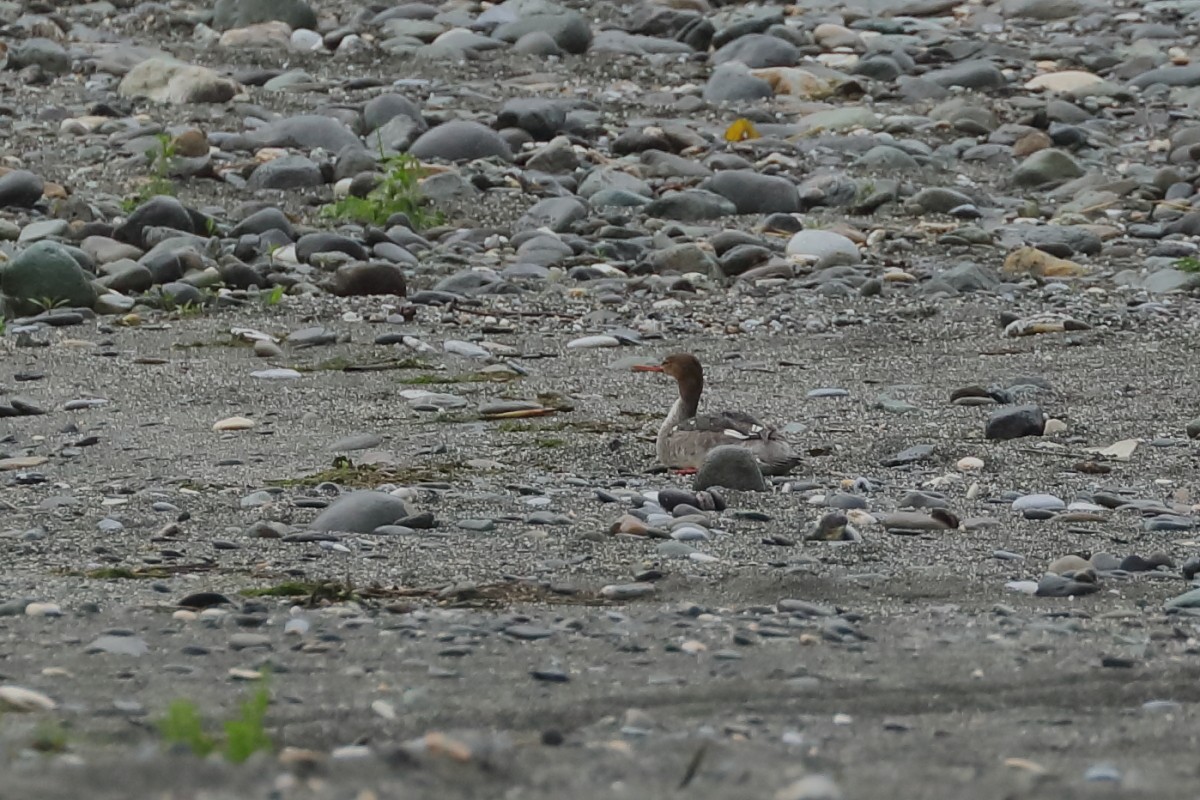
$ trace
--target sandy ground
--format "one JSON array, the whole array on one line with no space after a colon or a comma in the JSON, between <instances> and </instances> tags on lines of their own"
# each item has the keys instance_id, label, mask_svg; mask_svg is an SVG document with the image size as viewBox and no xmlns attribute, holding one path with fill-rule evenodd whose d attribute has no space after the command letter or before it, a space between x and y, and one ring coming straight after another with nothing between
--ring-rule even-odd
<instances>
[{"instance_id":1,"label":"sandy ground","mask_svg":"<svg viewBox=\"0 0 1200 800\"><path fill-rule=\"evenodd\" d=\"M11 792L24 796L121 796L245 796L350 797L360 788L379 795L521 797L769 796L807 773L828 774L853 798L897 788L910 797L1082 797L1118 785L1123 796L1191 797L1194 780L1195 625L1162 612L1162 601L1184 590L1178 571L1106 582L1101 593L1078 599L1032 598L1005 589L1007 580L1037 578L1049 560L1069 552L1168 553L1180 564L1195 550L1189 534L1147 533L1129 511L1085 527L1024 520L995 498L1002 490L1045 491L1065 497L1113 486L1158 499L1191 487L1195 450L1180 433L1191 414L1180 387L1195 334L1166 321L1012 343L999 338L991 304L946 301L939 322L907 321L858 299L870 323L803 340L758 336L686 342L709 361L712 403L758 405L764 417L805 426L796 441L816 453L794 476L833 490L842 479L867 475L877 483L870 509L882 511L968 454L985 459L978 500L966 500L967 480L942 486L960 516L993 515L999 526L902 538L872 526L861 545L764 545L772 532L795 538L822 513L799 494L731 495L721 537L701 547L720 559L711 565L657 558L655 542L603 536L619 509L596 501L592 488L660 488L682 480L654 473L650 433L668 398L651 377L605 368L629 353L652 358L684 343L670 339L620 351L566 351L528 318L499 340L543 359L513 359L531 374L513 383L449 383L438 387L472 400L557 392L576 409L529 423L529 430L471 419L470 408L443 419L409 410L397 395L414 374L470 375L479 366L444 354L429 359L446 372L314 370L291 382L250 378L263 365L246 348L223 345L236 325L282 334L317 321L351 341L287 353L276 366L375 362L399 353L370 343L384 326L343 322L336 308L227 310L134 328L98 329L96 323L54 331L48 348L4 350L4 385L20 372L45 375L12 387L51 413L3 421L10 455L46 454L49 463L5 476L6 597L57 602L63 617L1 617L3 682L44 691L60 705L49 714L6 714L0 727ZM263 515L301 525L317 513L296 503L320 491L292 484L266 509L242 509L241 497L330 467L332 440L363 430L386 437L381 448L416 479L449 463L448 491L423 490L412 506L434 512L442 527L401 538L347 537L350 554L251 536L247 529ZM164 753L154 725L172 698L193 699L213 721L229 717L248 690L229 670L271 668L269 728L279 746L319 751L363 744L370 755L325 760L311 772L260 755L241 768ZM1070 425L1056 440L1068 454L1126 437L1166 438L1100 477L1073 472L1064 453L981 439L984 410L948 405L954 387L1033 373L1057 388L1045 407ZM296 600L238 595L291 580L328 580L376 590L376 599L293 610ZM200 590L222 591L246 608L215 621L173 619L173 602ZM465 580L510 586L484 602L394 597L397 588L440 587ZM402 743L442 730L475 748L465 767L447 756L396 757ZM592 592L650 568L663 573L651 598L601 605ZM140 657L88 652L97 636L132 632L148 645ZM879 459L923 441L938 446L933 460L913 468L882 468ZM531 495L575 519L566 526L525 525ZM920 411L894 416L870 401L894 386ZM65 734L64 754L38 755L28 745L46 735L47 718ZM456 335L429 310L409 328L431 342ZM252 431L216 434L213 422L238 413L261 423ZM781 599L809 601L840 613L826 618L781 609ZM492 533L460 531L453 521L483 515L499 521ZM549 632L529 642L504 631L522 621ZM306 637L284 635L283 624L297 614L313 624ZM848 399L804 399L809 388L848 388ZM63 404L85 396L109 400L103 407L65 412ZM738 371L720 356L736 353L770 371ZM579 595L538 594L537 584L571 584ZM474 457L502 462L500 473L461 466ZM190 516L167 532L178 511L153 511L154 501L167 501ZM104 568L143 571L128 579L97 577ZM731 517L735 510L763 510L768 523ZM31 470L46 475L46 484L13 485ZM700 747L705 750L685 790L677 790ZM105 515L125 524L115 533L97 529ZM566 682L536 680L532 671L560 672ZM992 557L1000 548L1026 557L1016 563ZM239 650L239 632L266 638ZM182 773L196 793L178 794Z\"/></svg>"}]
</instances>

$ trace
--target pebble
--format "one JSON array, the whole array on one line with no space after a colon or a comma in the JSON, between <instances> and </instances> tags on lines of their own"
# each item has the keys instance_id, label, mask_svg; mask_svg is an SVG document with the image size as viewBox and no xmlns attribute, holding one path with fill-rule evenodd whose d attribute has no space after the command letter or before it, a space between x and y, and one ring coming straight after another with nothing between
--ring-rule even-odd
<instances>
[{"instance_id":1,"label":"pebble","mask_svg":"<svg viewBox=\"0 0 1200 800\"><path fill-rule=\"evenodd\" d=\"M1066 503L1059 498L1045 494L1032 494L1019 497L1012 502L1012 510L1021 512L1031 510L1052 511L1058 511L1066 508Z\"/></svg>"},{"instance_id":2,"label":"pebble","mask_svg":"<svg viewBox=\"0 0 1200 800\"><path fill-rule=\"evenodd\" d=\"M149 646L145 640L140 637L129 635L102 635L86 646L87 653L102 653L139 658L149 652Z\"/></svg>"},{"instance_id":3,"label":"pebble","mask_svg":"<svg viewBox=\"0 0 1200 800\"><path fill-rule=\"evenodd\" d=\"M408 507L402 499L377 491L355 491L340 496L307 525L308 529L314 532L335 532L370 533L378 528L396 523L409 515Z\"/></svg>"},{"instance_id":4,"label":"pebble","mask_svg":"<svg viewBox=\"0 0 1200 800\"><path fill-rule=\"evenodd\" d=\"M41 692L14 685L0 685L0 708L6 711L22 713L53 710L58 707L54 700Z\"/></svg>"},{"instance_id":5,"label":"pebble","mask_svg":"<svg viewBox=\"0 0 1200 800\"><path fill-rule=\"evenodd\" d=\"M24 610L25 616L38 617L61 617L63 613L61 608L58 604L49 602L34 602L27 605Z\"/></svg>"},{"instance_id":6,"label":"pebble","mask_svg":"<svg viewBox=\"0 0 1200 800\"><path fill-rule=\"evenodd\" d=\"M735 445L722 445L709 450L696 474L692 487L697 491L718 487L741 491L767 491L767 485L756 460L751 452L745 448Z\"/></svg>"},{"instance_id":7,"label":"pebble","mask_svg":"<svg viewBox=\"0 0 1200 800\"><path fill-rule=\"evenodd\" d=\"M1037 596L1046 597L1068 597L1083 596L1100 591L1100 586L1093 582L1084 582L1056 574L1046 574L1037 582L1035 592Z\"/></svg>"},{"instance_id":8,"label":"pebble","mask_svg":"<svg viewBox=\"0 0 1200 800\"><path fill-rule=\"evenodd\" d=\"M1125 587L1200 574L1187 542L1198 515L1179 467L1200 420L1144 413L1162 405L1153 375L1121 378L1105 396L1073 386L1079 361L1103 378L1108 340L1131 342L1155 364L1189 347L1199 226L1195 181L1200 129L1191 117L1200 71L1187 57L1189 9L1168 2L1107 11L1078 0L1007 0L993 5L881 0L844 8L724 6L699 0L576 9L538 0L492 4L379 4L351 9L299 0L220 0L200 6L0 3L6 161L0 168L0 288L6 301L0 403L7 555L17 570L71 548L106 567L132 562L168 573L148 581L97 581L91 600L51 593L3 603L1 613L97 652L97 693L110 657L119 673L161 668L159 631L78 633L88 614L181 596L167 629L227 638L186 643L189 662L236 650L243 680L329 652L352 681L370 674L354 657L353 632L374 625L404 643L397 665L420 676L387 688L391 720L427 703L420 677L477 677L420 663L425 642L463 663L486 657L488 637L566 642L618 634L631 653L658 652L640 608L561 607L553 622L406 599L378 618L347 600L280 617L293 600L205 592L211 567L267 565L285 581L337 576L460 586L496 573L554 587L604 569L614 601L654 595L654 581L753 568L793 578L806 599L731 611L702 596L669 645L723 671L757 668L736 653L778 637L870 656L875 645L854 633L854 613L816 605L827 578L884 582L862 559L953 568L962 544L1013 578L1048 563L1048 576L1007 586L1054 598L1106 590L1087 604L1048 603L1104 625ZM715 348L709 401L792 413L810 474L786 484L781 498L746 451L713 452L689 489L651 489L652 391L608 373L690 346ZM340 220L326 204L355 205L377 187L410 180L425 202ZM143 387L214 425L208 451L188 444L189 419L142 402ZM780 797L840 796L832 780L796 771L779 776ZM580 665L555 653L520 667L541 682L581 681ZM1016 515L1052 521L1056 547L1034 548ZM846 548L802 540L857 541L875 526L919 537ZM1130 539L1119 555L1057 556L1068 549ZM910 355L931 330L943 352L927 363ZM748 739L773 721L716 721ZM893 361L891 372L858 355L868 343ZM478 754L447 735L432 752ZM727 510L714 486L750 491ZM70 389L54 371L67 362L79 371ZM1184 593L1166 604L1177 615L1196 603ZM227 358L227 386L205 371ZM571 730L572 745L592 747L591 732ZM285 764L311 765L312 756L288 750ZM147 475L120 465L146 454ZM953 648L955 615L938 629ZM597 516L593 496L622 509ZM926 402L961 381L946 405ZM479 547L504 553L479 568ZM1022 362L1047 374L1011 377Z\"/></svg>"},{"instance_id":9,"label":"pebble","mask_svg":"<svg viewBox=\"0 0 1200 800\"><path fill-rule=\"evenodd\" d=\"M1032 436L1040 436L1044 433L1046 416L1038 405L1021 405L997 410L989 416L985 426L985 435L987 439L1008 440Z\"/></svg>"},{"instance_id":10,"label":"pebble","mask_svg":"<svg viewBox=\"0 0 1200 800\"><path fill-rule=\"evenodd\" d=\"M600 591L601 596L615 600L631 600L652 595L657 591L653 583L637 582L635 583L605 585Z\"/></svg>"},{"instance_id":11,"label":"pebble","mask_svg":"<svg viewBox=\"0 0 1200 800\"><path fill-rule=\"evenodd\" d=\"M254 428L256 423L249 418L238 416L226 418L213 423L213 431L239 431L248 430Z\"/></svg>"},{"instance_id":12,"label":"pebble","mask_svg":"<svg viewBox=\"0 0 1200 800\"><path fill-rule=\"evenodd\" d=\"M842 800L844 795L840 787L830 778L824 775L814 774L800 779L777 791L774 796L776 800Z\"/></svg>"}]
</instances>

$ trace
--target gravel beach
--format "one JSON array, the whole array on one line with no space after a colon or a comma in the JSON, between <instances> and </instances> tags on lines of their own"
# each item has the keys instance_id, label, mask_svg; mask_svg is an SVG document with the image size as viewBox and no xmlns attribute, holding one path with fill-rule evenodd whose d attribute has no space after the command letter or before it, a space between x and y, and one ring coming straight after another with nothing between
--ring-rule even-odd
<instances>
[{"instance_id":1,"label":"gravel beach","mask_svg":"<svg viewBox=\"0 0 1200 800\"><path fill-rule=\"evenodd\" d=\"M1200 0L1105 4L1076 0L798 2L367 2L283 0L56 3L0 0L0 760L5 796L40 798L772 798L1194 798L1200 626L1197 370L1188 366L1200 343ZM715 451L693 477L657 463L655 437L677 394L670 376L639 371L683 351L704 364L702 411L742 410L775 427L800 458L788 475L766 475L739 449Z\"/></svg>"}]
</instances>

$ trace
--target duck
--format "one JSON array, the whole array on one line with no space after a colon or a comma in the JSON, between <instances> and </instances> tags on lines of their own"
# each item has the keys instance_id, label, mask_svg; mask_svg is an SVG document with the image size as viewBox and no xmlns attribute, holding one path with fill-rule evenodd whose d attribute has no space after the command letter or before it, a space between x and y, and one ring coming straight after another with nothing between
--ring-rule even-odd
<instances>
[{"instance_id":1,"label":"duck","mask_svg":"<svg viewBox=\"0 0 1200 800\"><path fill-rule=\"evenodd\" d=\"M782 434L775 428L746 413L735 411L699 413L699 405L704 386L703 368L698 358L692 353L680 352L667 355L659 365L635 365L633 371L663 373L675 379L679 395L659 429L656 439L657 460L670 469L685 473L697 471L710 449L724 445L735 445L751 450L764 476L785 475L802 461Z\"/></svg>"}]
</instances>

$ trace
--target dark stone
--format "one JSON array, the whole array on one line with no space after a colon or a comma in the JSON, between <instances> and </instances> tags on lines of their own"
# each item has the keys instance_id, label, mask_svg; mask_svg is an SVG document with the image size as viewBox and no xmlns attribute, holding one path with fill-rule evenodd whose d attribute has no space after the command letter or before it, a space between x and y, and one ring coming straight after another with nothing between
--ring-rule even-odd
<instances>
[{"instance_id":1,"label":"dark stone","mask_svg":"<svg viewBox=\"0 0 1200 800\"><path fill-rule=\"evenodd\" d=\"M992 413L985 426L985 435L987 439L1007 440L1031 436L1041 436L1045 428L1045 415L1041 408L1033 404L1000 409Z\"/></svg>"}]
</instances>

